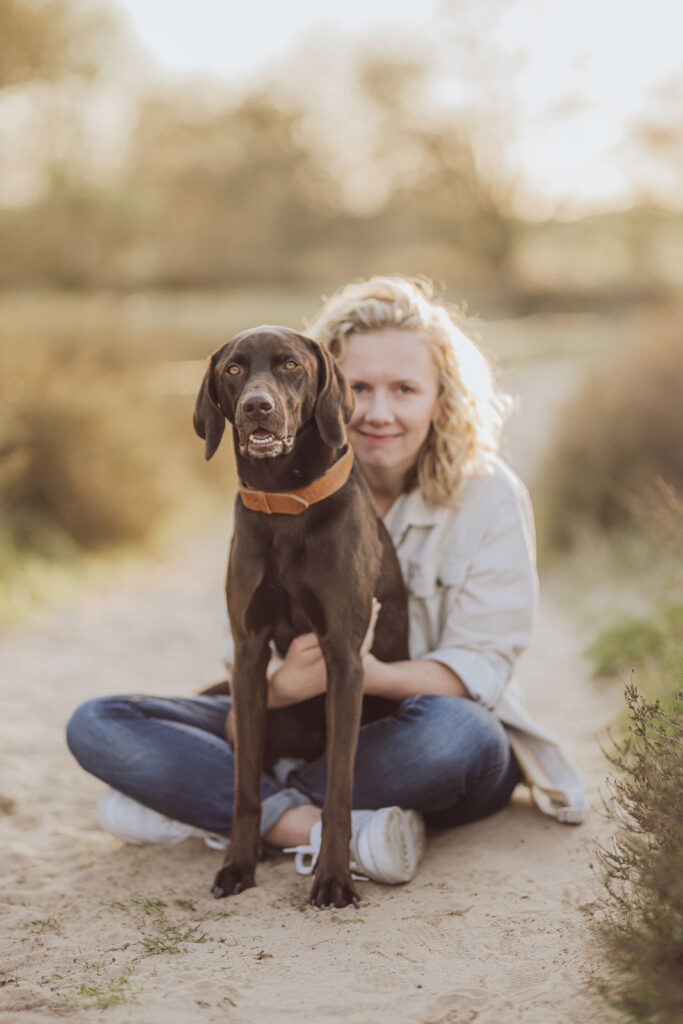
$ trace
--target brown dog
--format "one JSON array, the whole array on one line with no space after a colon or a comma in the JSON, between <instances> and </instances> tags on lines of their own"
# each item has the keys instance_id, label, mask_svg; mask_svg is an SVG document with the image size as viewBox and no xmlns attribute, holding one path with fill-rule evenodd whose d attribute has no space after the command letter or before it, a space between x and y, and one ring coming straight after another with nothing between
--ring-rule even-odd
<instances>
[{"instance_id":1,"label":"brown dog","mask_svg":"<svg viewBox=\"0 0 683 1024\"><path fill-rule=\"evenodd\" d=\"M259 838L261 771L281 756L319 757L327 741L327 786L322 815L322 840L310 901L320 907L358 903L349 868L350 817L354 761L361 715L365 722L393 713L394 702L363 697L360 649L370 622L373 595L382 603L371 651L383 661L407 659L407 598L393 544L374 508L369 490L345 437L345 426L353 410L353 396L332 355L323 347L288 328L265 326L239 334L212 355L197 398L194 420L195 431L206 441L206 459L213 457L228 421L233 425L234 448L241 487L236 502L226 588L228 609L235 646L234 674L231 684L235 717L236 795L232 839L212 891L217 898L253 886ZM327 669L327 695L267 713L267 673L271 639L282 656L296 634L316 633Z\"/></svg>"}]
</instances>

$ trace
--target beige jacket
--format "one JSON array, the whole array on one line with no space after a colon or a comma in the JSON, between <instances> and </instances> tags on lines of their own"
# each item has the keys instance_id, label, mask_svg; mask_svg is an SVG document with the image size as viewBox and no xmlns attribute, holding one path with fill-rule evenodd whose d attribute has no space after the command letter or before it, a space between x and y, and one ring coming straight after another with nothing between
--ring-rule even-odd
<instances>
[{"instance_id":1,"label":"beige jacket","mask_svg":"<svg viewBox=\"0 0 683 1024\"><path fill-rule=\"evenodd\" d=\"M523 705L515 672L516 661L530 642L536 611L538 591L533 514L527 490L510 468L499 458L490 459L490 474L471 478L464 485L458 509L428 506L417 489L398 497L384 518L396 547L410 598L410 652L412 660L431 659L449 666L460 678L473 698L495 713L503 724L536 803L542 811L566 823L579 823L586 815L586 796L578 772L552 736L532 719Z\"/></svg>"}]
</instances>

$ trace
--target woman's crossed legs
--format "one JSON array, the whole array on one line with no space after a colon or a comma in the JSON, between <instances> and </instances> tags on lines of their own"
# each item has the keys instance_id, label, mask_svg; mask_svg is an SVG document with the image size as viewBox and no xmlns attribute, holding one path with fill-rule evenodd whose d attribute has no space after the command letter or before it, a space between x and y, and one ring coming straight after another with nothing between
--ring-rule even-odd
<instances>
[{"instance_id":1,"label":"woman's crossed legs","mask_svg":"<svg viewBox=\"0 0 683 1024\"><path fill-rule=\"evenodd\" d=\"M134 695L91 699L76 709L67 726L67 744L81 766L117 790L168 817L211 832L229 836L234 806L234 754L223 733L230 702L228 697L159 698ZM454 826L484 817L505 806L521 775L503 726L491 712L468 698L422 695L402 701L395 716L361 727L354 769L353 808L372 809L397 805L422 811L428 824ZM264 772L261 783L262 812L261 833L272 845L285 846L305 842L324 800L326 781L325 757L289 772L283 782Z\"/></svg>"}]
</instances>

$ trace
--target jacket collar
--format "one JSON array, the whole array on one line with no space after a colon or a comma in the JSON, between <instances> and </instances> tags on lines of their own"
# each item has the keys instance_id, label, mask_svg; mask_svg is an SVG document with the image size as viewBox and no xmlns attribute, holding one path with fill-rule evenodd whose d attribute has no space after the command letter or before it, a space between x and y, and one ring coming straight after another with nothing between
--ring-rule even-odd
<instances>
[{"instance_id":1,"label":"jacket collar","mask_svg":"<svg viewBox=\"0 0 683 1024\"><path fill-rule=\"evenodd\" d=\"M424 527L430 527L438 523L444 511L437 506L430 505L425 502L418 487L411 491L398 496L384 517L384 523L397 544L410 526Z\"/></svg>"}]
</instances>

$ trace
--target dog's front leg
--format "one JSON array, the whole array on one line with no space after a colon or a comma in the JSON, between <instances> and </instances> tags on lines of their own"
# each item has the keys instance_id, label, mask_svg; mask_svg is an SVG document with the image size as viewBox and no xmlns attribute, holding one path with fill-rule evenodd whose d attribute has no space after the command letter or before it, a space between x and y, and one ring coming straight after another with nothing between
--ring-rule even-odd
<instances>
[{"instance_id":1,"label":"dog's front leg","mask_svg":"<svg viewBox=\"0 0 683 1024\"><path fill-rule=\"evenodd\" d=\"M351 807L353 783L353 772L362 708L362 667L360 653L348 650L348 641L337 644L321 641L327 672L326 722L327 728L327 788L322 813L322 830L321 845L310 902L322 908L329 906L343 907L352 902L358 906L358 896L352 880L349 864L349 846L351 835Z\"/></svg>"},{"instance_id":2,"label":"dog's front leg","mask_svg":"<svg viewBox=\"0 0 683 1024\"><path fill-rule=\"evenodd\" d=\"M236 641L233 681L231 685L235 720L235 801L231 839L223 864L214 881L213 894L217 898L238 893L255 885L255 869L257 858L261 807L260 788L264 748L267 698L267 667L270 655L267 633L260 632L250 634Z\"/></svg>"}]
</instances>

